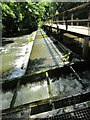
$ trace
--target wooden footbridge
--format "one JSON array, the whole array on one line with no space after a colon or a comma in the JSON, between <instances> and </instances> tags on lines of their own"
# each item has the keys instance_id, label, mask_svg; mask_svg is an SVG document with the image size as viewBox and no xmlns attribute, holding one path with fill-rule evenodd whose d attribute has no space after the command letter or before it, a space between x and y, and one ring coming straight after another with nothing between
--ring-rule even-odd
<instances>
[{"instance_id":1,"label":"wooden footbridge","mask_svg":"<svg viewBox=\"0 0 90 120\"><path fill-rule=\"evenodd\" d=\"M89 49L90 27L89 29L90 16L89 18L88 16L89 19L79 20L71 20L71 21L66 19L62 21L53 21L49 23L48 21L44 23L42 27L43 29L37 31L36 37L34 43L32 51L26 72L24 76L10 80L5 80L7 81L2 82L2 88L3 96L7 96L8 93L9 99L7 105L5 104L7 101L3 102L3 106L2 115L3 119L30 119L51 120L49 119L55 120L59 120L78 119L82 119L89 120L90 118L90 68ZM84 40L79 41L76 39L72 40L71 39L72 45L74 41L76 45L78 41L79 43L83 45L83 49L81 45L80 48L76 47L75 48L79 50L81 49L82 53L78 54L72 51L72 49L68 48L64 42L65 40L66 42L65 36L68 35L69 33L69 39L73 38L73 36L76 36L81 38ZM88 7L86 6L90 6L90 2L67 11L69 12L73 11L77 9L82 9ZM75 26L72 22L84 22L84 21L88 23L88 27L79 26ZM73 26L67 24L71 22ZM66 15L66 11L62 13ZM63 25L59 24L63 22ZM70 42L70 46L71 48L71 44ZM90 15L90 11L89 14Z\"/></svg>"},{"instance_id":2,"label":"wooden footbridge","mask_svg":"<svg viewBox=\"0 0 90 120\"><path fill-rule=\"evenodd\" d=\"M83 41L78 41L81 43L83 43L83 49L82 56L85 58L88 54L88 48L90 45L89 38L90 40L90 2L88 2L88 3L80 5L80 6L67 10L61 13L57 16L52 16L54 17L47 19L49 20L45 22L43 26L44 28L45 29L52 33L52 31L56 31L58 41L59 39L61 43L62 41L63 43L63 39L64 33L68 33L79 37L83 38ZM88 15L87 13L88 18L86 19L77 19L79 18L74 19L73 20L75 12L77 12L77 10L81 10L83 9L87 9ZM78 25L83 23L87 23L85 24L83 25L85 26L80 26ZM59 19L58 21L60 15L61 19L62 18L64 19L59 21ZM68 17L69 19L71 15L71 20L68 20ZM57 21L52 21L55 20Z\"/></svg>"}]
</instances>

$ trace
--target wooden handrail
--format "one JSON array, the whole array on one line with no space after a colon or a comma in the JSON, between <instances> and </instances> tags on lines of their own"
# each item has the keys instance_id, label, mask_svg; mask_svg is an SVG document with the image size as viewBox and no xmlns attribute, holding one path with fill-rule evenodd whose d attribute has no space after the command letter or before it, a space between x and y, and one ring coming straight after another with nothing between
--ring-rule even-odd
<instances>
[{"instance_id":1,"label":"wooden handrail","mask_svg":"<svg viewBox=\"0 0 90 120\"><path fill-rule=\"evenodd\" d=\"M67 12L70 12L68 13L73 12L79 9L82 9L90 5L90 2L88 2L83 4L79 6L77 6L75 7L65 11L57 15L64 14Z\"/></svg>"},{"instance_id":2,"label":"wooden handrail","mask_svg":"<svg viewBox=\"0 0 90 120\"><path fill-rule=\"evenodd\" d=\"M48 18L49 19L54 18L52 17L56 17L60 15L64 15L67 11L70 15L70 13L75 11L79 9L82 9L88 6L90 6L90 1L88 2L83 4L70 9L58 14L58 15L55 16L54 14L53 16Z\"/></svg>"},{"instance_id":3,"label":"wooden handrail","mask_svg":"<svg viewBox=\"0 0 90 120\"><path fill-rule=\"evenodd\" d=\"M90 20L86 19L75 19L73 20L67 20L68 23L73 22L90 22ZM62 23L66 21L64 20L60 21L53 21L53 23Z\"/></svg>"}]
</instances>

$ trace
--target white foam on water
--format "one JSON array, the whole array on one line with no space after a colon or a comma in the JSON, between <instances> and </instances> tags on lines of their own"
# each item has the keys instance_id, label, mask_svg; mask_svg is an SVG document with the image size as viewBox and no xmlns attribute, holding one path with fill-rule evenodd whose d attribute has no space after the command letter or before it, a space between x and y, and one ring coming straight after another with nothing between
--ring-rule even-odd
<instances>
[{"instance_id":1,"label":"white foam on water","mask_svg":"<svg viewBox=\"0 0 90 120\"><path fill-rule=\"evenodd\" d=\"M13 95L14 94L10 91L5 92L5 93L1 91L0 92L0 110L2 110L10 107L10 103L12 99Z\"/></svg>"},{"instance_id":2,"label":"white foam on water","mask_svg":"<svg viewBox=\"0 0 90 120\"><path fill-rule=\"evenodd\" d=\"M3 48L5 47L0 47L0 53L5 53L9 50L5 48Z\"/></svg>"},{"instance_id":3,"label":"white foam on water","mask_svg":"<svg viewBox=\"0 0 90 120\"><path fill-rule=\"evenodd\" d=\"M22 86L18 91L16 100L15 105L16 106L23 104L28 103L35 101L44 99L49 97L47 83L47 81L43 81L43 83L38 82L38 83L29 84L23 85Z\"/></svg>"},{"instance_id":4,"label":"white foam on water","mask_svg":"<svg viewBox=\"0 0 90 120\"><path fill-rule=\"evenodd\" d=\"M60 95L58 96L62 96L65 97L63 96L74 95L80 93L84 92L83 91L83 86L82 85L77 79L69 77L68 75L66 78L60 77L59 80L55 80L54 82L51 82L51 87L53 95L53 96Z\"/></svg>"},{"instance_id":5,"label":"white foam on water","mask_svg":"<svg viewBox=\"0 0 90 120\"><path fill-rule=\"evenodd\" d=\"M19 58L14 61L15 62L11 64L14 64L15 67L14 70L11 72L12 73L5 78L10 79L22 76L22 74L23 76L25 72L27 67L28 63L32 48L33 44L33 40L32 42L30 42L26 45L25 46L23 45L22 47L18 47L19 49L18 53L16 53ZM36 34L36 30L34 33L33 31L32 38L34 41ZM27 38L28 40L30 37L30 35L28 35Z\"/></svg>"}]
</instances>

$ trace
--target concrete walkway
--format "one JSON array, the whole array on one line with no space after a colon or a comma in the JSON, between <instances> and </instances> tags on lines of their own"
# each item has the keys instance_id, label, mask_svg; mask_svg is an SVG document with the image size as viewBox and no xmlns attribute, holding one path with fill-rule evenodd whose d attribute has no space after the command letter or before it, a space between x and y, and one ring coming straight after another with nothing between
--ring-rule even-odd
<instances>
[{"instance_id":1,"label":"concrete walkway","mask_svg":"<svg viewBox=\"0 0 90 120\"><path fill-rule=\"evenodd\" d=\"M53 42L50 37L49 38L43 30L38 30L37 35L36 33L36 38L34 44L30 58L30 60L27 71L27 74L31 74L31 73L44 70L54 67L59 67L63 66L64 62L63 64L62 58L65 57L60 52Z\"/></svg>"}]
</instances>

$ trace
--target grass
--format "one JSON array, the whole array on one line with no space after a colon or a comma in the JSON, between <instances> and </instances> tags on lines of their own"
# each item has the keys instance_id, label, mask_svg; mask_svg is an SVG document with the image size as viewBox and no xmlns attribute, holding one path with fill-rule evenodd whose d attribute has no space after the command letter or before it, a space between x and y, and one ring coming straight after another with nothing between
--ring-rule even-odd
<instances>
[{"instance_id":1,"label":"grass","mask_svg":"<svg viewBox=\"0 0 90 120\"><path fill-rule=\"evenodd\" d=\"M30 42L34 41L33 40L32 36L33 36L31 33L30 38L26 43L27 44Z\"/></svg>"},{"instance_id":2,"label":"grass","mask_svg":"<svg viewBox=\"0 0 90 120\"><path fill-rule=\"evenodd\" d=\"M31 33L30 38L28 42L32 42L33 40L32 35Z\"/></svg>"}]
</instances>

